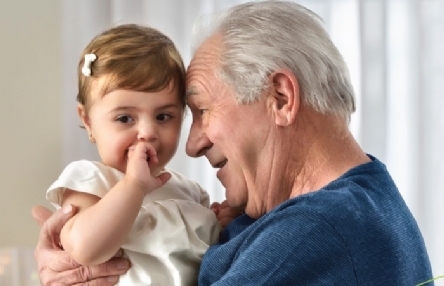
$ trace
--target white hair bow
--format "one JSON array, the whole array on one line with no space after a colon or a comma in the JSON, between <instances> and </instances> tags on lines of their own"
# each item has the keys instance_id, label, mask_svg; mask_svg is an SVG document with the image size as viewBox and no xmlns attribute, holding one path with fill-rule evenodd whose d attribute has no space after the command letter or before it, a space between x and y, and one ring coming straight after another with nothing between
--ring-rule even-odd
<instances>
[{"instance_id":1,"label":"white hair bow","mask_svg":"<svg viewBox=\"0 0 444 286\"><path fill-rule=\"evenodd\" d=\"M86 76L90 76L91 74L91 66L92 62L94 62L97 58L98 57L94 54L85 54L84 59L84 65L82 69L82 73Z\"/></svg>"}]
</instances>

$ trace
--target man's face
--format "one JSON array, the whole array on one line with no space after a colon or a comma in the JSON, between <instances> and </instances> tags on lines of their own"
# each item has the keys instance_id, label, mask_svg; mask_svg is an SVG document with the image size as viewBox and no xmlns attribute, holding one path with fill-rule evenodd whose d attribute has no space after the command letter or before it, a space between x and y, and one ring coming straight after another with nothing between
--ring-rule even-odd
<instances>
[{"instance_id":1,"label":"man's face","mask_svg":"<svg viewBox=\"0 0 444 286\"><path fill-rule=\"evenodd\" d=\"M193 116L193 120L186 148L187 154L192 157L205 156L214 168L218 168L217 177L226 189L226 198L230 206L244 209L260 207L261 196L256 187L261 153L264 143L261 136L264 130L263 122L264 112L266 113L265 104L261 101L251 104L240 104L236 101L233 91L222 82L215 74L220 53L220 47L219 38L213 37L202 45L195 55L189 66L187 76L187 95L188 105Z\"/></svg>"}]
</instances>

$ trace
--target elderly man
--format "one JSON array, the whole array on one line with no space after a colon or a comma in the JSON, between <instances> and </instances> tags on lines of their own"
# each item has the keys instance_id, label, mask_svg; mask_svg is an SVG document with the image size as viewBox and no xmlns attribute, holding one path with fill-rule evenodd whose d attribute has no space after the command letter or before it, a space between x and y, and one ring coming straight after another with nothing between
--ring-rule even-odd
<instances>
[{"instance_id":1,"label":"elderly man","mask_svg":"<svg viewBox=\"0 0 444 286\"><path fill-rule=\"evenodd\" d=\"M430 264L423 239L417 225L385 167L380 161L364 152L353 137L348 128L349 119L355 108L354 94L345 62L330 39L317 15L299 5L289 2L266 1L235 6L219 17L197 49L188 69L187 80L187 97L193 120L187 144L187 154L193 157L205 156L218 171L217 176L226 189L226 198L229 206L241 209L246 213L230 223L221 235L219 243L209 248L202 262L198 285L416 285L432 277ZM65 213L59 211L44 224L36 254L43 281L65 280L65 285L113 285L113 276L126 270L126 260L118 259L90 268L78 267L53 243L62 225L74 212L68 208ZM43 221L50 215L38 208L35 215Z\"/></svg>"}]
</instances>

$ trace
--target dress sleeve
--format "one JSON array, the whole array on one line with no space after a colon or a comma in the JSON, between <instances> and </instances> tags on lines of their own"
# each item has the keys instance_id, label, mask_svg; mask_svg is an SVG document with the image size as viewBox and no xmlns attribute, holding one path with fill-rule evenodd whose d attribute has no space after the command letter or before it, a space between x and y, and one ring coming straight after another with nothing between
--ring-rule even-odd
<instances>
[{"instance_id":1,"label":"dress sleeve","mask_svg":"<svg viewBox=\"0 0 444 286\"><path fill-rule=\"evenodd\" d=\"M197 185L199 189L201 194L201 198L200 203L201 205L207 208L209 208L210 204L210 197L206 190L201 187L201 186L197 184Z\"/></svg>"},{"instance_id":2,"label":"dress sleeve","mask_svg":"<svg viewBox=\"0 0 444 286\"><path fill-rule=\"evenodd\" d=\"M83 160L70 163L63 171L59 177L47 190L46 195L47 200L57 208L61 206L61 204L65 190L69 189L75 191L87 193L95 195L101 198L120 180L123 178L123 173L117 170L97 162Z\"/></svg>"}]
</instances>

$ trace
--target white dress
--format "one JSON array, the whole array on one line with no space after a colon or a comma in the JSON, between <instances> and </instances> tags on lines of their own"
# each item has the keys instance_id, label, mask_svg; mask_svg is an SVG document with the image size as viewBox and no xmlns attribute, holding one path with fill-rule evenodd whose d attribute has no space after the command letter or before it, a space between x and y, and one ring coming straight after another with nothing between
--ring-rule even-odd
<instances>
[{"instance_id":1,"label":"white dress","mask_svg":"<svg viewBox=\"0 0 444 286\"><path fill-rule=\"evenodd\" d=\"M221 227L214 214L209 208L209 196L199 185L180 174L171 170L167 170L173 177L162 187L154 191L145 197L137 218L122 249L133 265L128 272L120 277L118 285L124 286L153 285L181 286L186 285L197 285L197 280L200 262L209 245L217 243ZM47 191L46 197L56 208L60 206L65 188L102 197L125 175L121 172L98 162L82 160L69 164L58 178Z\"/></svg>"}]
</instances>

